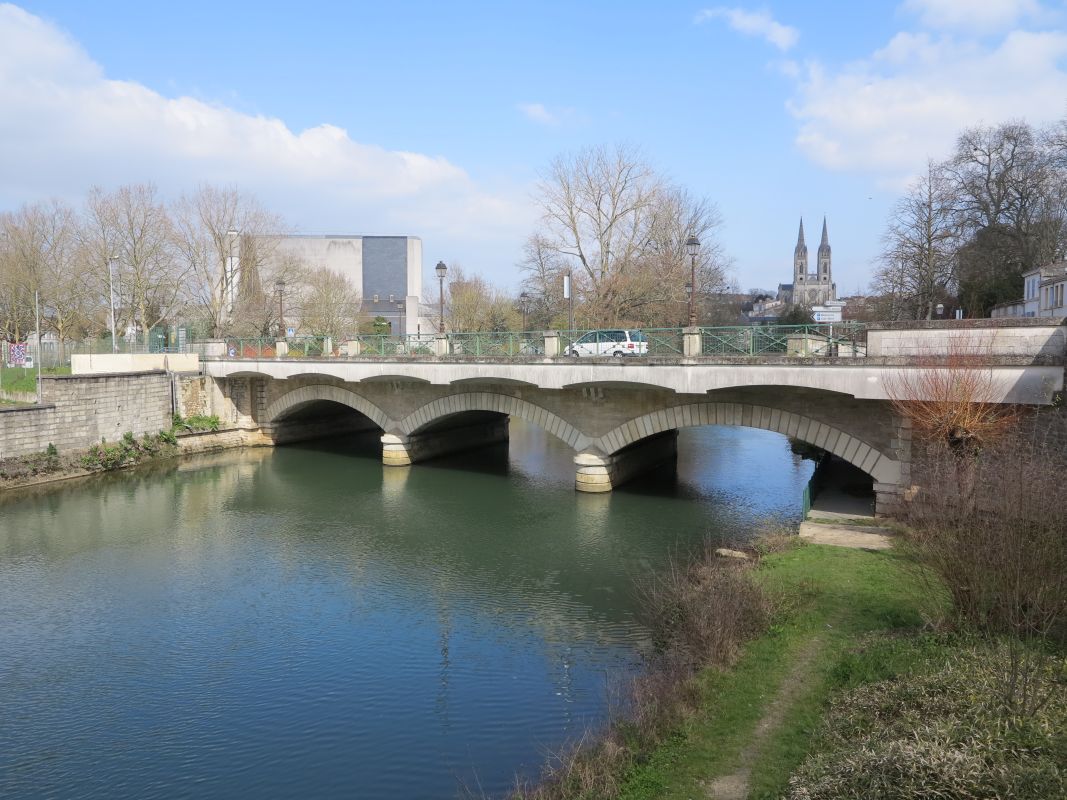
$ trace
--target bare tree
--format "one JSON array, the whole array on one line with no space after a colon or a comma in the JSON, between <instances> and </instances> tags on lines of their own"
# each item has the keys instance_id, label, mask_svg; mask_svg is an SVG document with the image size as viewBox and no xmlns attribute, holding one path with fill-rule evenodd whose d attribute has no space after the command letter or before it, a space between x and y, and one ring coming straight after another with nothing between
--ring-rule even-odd
<instances>
[{"instance_id":1,"label":"bare tree","mask_svg":"<svg viewBox=\"0 0 1067 800\"><path fill-rule=\"evenodd\" d=\"M3 289L8 332L16 340L23 338L34 323L34 293L39 292L42 327L55 333L58 340L60 359L66 342L79 330L85 318L89 293L79 259L77 228L78 220L73 209L56 201L48 203L26 205L13 214L4 215L1 225L5 243Z\"/></svg>"},{"instance_id":2,"label":"bare tree","mask_svg":"<svg viewBox=\"0 0 1067 800\"><path fill-rule=\"evenodd\" d=\"M450 266L450 277L447 287L446 310L449 328L454 331L473 332L517 330L521 325L521 316L512 297L480 276L466 274L461 266L454 264Z\"/></svg>"},{"instance_id":3,"label":"bare tree","mask_svg":"<svg viewBox=\"0 0 1067 800\"><path fill-rule=\"evenodd\" d=\"M1064 172L1056 167L1055 151L1048 146L1051 137L1041 135L1025 122L1015 121L992 127L977 127L964 131L958 139L955 155L945 165L962 227L970 237L965 249L961 251L959 279L961 294L972 314L984 315L995 303L1015 299L1022 294L1021 272L1054 260L1064 247L1064 209L1058 199L1063 195Z\"/></svg>"},{"instance_id":4,"label":"bare tree","mask_svg":"<svg viewBox=\"0 0 1067 800\"><path fill-rule=\"evenodd\" d=\"M303 280L303 288L299 300L300 329L315 335L329 336L337 339L357 331L361 305L360 290L342 273L323 267L306 271Z\"/></svg>"},{"instance_id":5,"label":"bare tree","mask_svg":"<svg viewBox=\"0 0 1067 800\"><path fill-rule=\"evenodd\" d=\"M124 185L110 195L95 187L89 193L83 238L85 257L101 288L110 293L107 259L115 258L115 288L119 311L125 312L123 321L138 327L146 343L153 327L174 317L187 300L189 266L178 254L170 215L151 184Z\"/></svg>"},{"instance_id":6,"label":"bare tree","mask_svg":"<svg viewBox=\"0 0 1067 800\"><path fill-rule=\"evenodd\" d=\"M623 147L609 149L601 147L554 159L537 190L543 213L540 227L529 238L521 268L527 272L526 288L535 299L535 314L558 318L565 315L560 294L564 275L570 275L578 302L578 318L586 325L623 324L674 324L680 321L685 302L684 289L690 266L684 243L693 234L702 242L696 291L705 294L725 286L725 260L713 233L721 221L714 205L666 182L636 151Z\"/></svg>"},{"instance_id":7,"label":"bare tree","mask_svg":"<svg viewBox=\"0 0 1067 800\"><path fill-rule=\"evenodd\" d=\"M874 276L874 290L890 301L890 312L893 319L931 319L938 301L944 301L953 288L960 227L952 191L943 168L930 160L925 175L913 184L906 195L897 202L883 239L882 265Z\"/></svg>"},{"instance_id":8,"label":"bare tree","mask_svg":"<svg viewBox=\"0 0 1067 800\"><path fill-rule=\"evenodd\" d=\"M270 261L283 228L280 218L264 209L255 198L236 189L201 185L193 194L182 197L174 207L174 240L188 274L192 300L203 316L212 335L219 336L232 325L239 312L241 297L255 299L257 291L262 292L263 283L259 273Z\"/></svg>"}]
</instances>

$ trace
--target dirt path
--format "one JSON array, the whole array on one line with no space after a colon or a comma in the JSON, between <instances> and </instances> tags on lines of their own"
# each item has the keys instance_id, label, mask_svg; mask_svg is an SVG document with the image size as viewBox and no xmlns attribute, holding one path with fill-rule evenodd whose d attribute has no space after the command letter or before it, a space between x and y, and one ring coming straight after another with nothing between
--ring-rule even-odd
<instances>
[{"instance_id":1,"label":"dirt path","mask_svg":"<svg viewBox=\"0 0 1067 800\"><path fill-rule=\"evenodd\" d=\"M782 682L775 696L768 705L763 715L756 725L748 742L741 750L738 769L731 774L719 777L710 784L707 795L710 800L745 800L749 792L749 780L752 767L758 759L767 740L781 725L787 713L806 684L805 679L810 672L812 663L824 644L823 635L817 635L808 641L796 655L794 663Z\"/></svg>"}]
</instances>

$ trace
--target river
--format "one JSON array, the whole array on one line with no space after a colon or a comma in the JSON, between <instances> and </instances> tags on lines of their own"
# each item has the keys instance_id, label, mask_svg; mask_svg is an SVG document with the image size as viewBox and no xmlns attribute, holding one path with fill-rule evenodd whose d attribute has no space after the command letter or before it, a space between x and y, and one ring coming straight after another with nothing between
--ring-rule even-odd
<instances>
[{"instance_id":1,"label":"river","mask_svg":"<svg viewBox=\"0 0 1067 800\"><path fill-rule=\"evenodd\" d=\"M712 535L743 538L767 516L796 518L812 465L793 455L784 436L754 429L714 427L681 431L677 472L665 468L609 495L577 494L570 449L538 428L512 420L510 444L405 468L382 468L373 439L351 439L195 457L36 491L9 492L0 501L0 798L446 798L464 789L499 797L518 773L535 774L546 753L603 719L614 680L636 667L649 639L636 614L633 581Z\"/></svg>"}]
</instances>

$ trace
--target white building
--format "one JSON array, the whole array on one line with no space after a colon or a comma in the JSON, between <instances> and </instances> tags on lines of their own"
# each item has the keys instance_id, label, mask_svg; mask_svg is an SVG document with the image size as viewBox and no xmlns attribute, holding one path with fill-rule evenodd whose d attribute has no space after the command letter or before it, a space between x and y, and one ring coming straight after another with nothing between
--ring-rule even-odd
<instances>
[{"instance_id":1,"label":"white building","mask_svg":"<svg viewBox=\"0 0 1067 800\"><path fill-rule=\"evenodd\" d=\"M1053 264L1035 268L1023 273L1024 295L1021 300L999 304L991 310L991 317L1056 317L1067 316L1067 262L1058 262Z\"/></svg>"},{"instance_id":2,"label":"white building","mask_svg":"<svg viewBox=\"0 0 1067 800\"><path fill-rule=\"evenodd\" d=\"M361 311L369 317L380 316L389 321L392 335L425 334L435 332L434 321L420 315L420 300L422 292L422 243L419 237L405 236L308 235L281 236L276 254L297 257L309 268L328 268L345 276L360 290L362 301Z\"/></svg>"}]
</instances>

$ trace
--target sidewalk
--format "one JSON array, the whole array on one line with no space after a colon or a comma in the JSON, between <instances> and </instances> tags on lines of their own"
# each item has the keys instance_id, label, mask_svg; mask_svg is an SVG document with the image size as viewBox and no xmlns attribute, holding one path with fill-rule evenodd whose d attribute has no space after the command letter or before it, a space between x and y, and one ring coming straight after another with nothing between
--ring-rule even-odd
<instances>
[{"instance_id":1,"label":"sidewalk","mask_svg":"<svg viewBox=\"0 0 1067 800\"><path fill-rule=\"evenodd\" d=\"M892 547L894 535L892 530L882 525L873 515L873 497L862 497L844 490L856 477L853 473L858 471L851 465L835 460L829 468L824 487L813 501L811 509L799 529L799 536L812 543L871 550L885 550Z\"/></svg>"}]
</instances>

